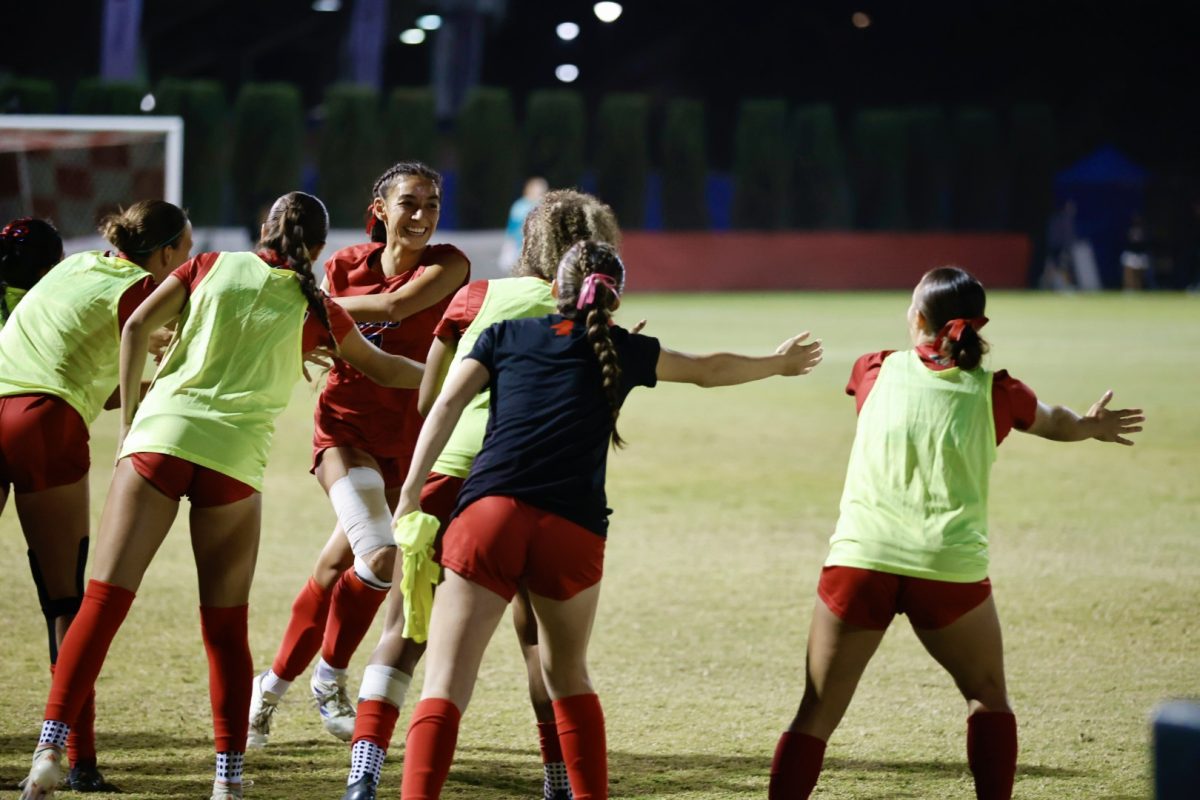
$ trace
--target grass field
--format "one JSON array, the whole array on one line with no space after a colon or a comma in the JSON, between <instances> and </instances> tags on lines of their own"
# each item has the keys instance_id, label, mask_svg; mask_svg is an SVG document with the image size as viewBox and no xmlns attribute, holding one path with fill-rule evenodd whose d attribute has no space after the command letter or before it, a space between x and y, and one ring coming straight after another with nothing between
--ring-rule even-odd
<instances>
[{"instance_id":1,"label":"grass field","mask_svg":"<svg viewBox=\"0 0 1200 800\"><path fill-rule=\"evenodd\" d=\"M802 692L804 643L819 569L832 528L854 424L854 403L841 392L853 359L865 351L905 346L906 294L632 295L619 314L626 324L645 316L651 333L676 349L766 351L791 334L808 328L826 341L826 362L810 377L708 391L674 385L634 392L620 421L629 448L609 459L609 490L613 516L603 597L590 659L607 716L612 795L623 798L765 798L769 757ZM1046 399L1083 410L1107 388L1116 390L1114 406L1141 405L1148 414L1147 430L1132 449L1090 442L1065 446L1014 433L1001 449L991 493L992 579L1005 630L1009 684L1022 735L1017 798L1112 800L1150 797L1149 714L1163 698L1200 696L1200 382L1200 298L1180 296L1065 296L996 293L988 310L993 365L1007 368ZM206 668L188 540L183 517L153 564L98 684L101 762L108 778L132 798L207 798L212 775ZM964 747L964 703L901 619L889 632L830 748L816 798L973 798ZM269 664L297 592L332 524L330 505L307 470L313 390L300 386L279 427L265 495L264 534L251 611L251 642L259 669ZM488 653L445 794L446 798L534 798L541 790L536 740L514 637L505 622ZM48 683L44 631L12 505L0 521L0 556L14 577L0 585L6 683L0 723L0 796L13 798L35 740ZM343 789L349 751L324 733L305 696L304 678L280 707L271 746L248 756L249 797L337 800ZM111 462L116 416L108 413L93 428L93 520L98 520ZM409 696L380 795L398 795L403 730L414 699ZM374 631L352 665L354 687L376 635Z\"/></svg>"}]
</instances>

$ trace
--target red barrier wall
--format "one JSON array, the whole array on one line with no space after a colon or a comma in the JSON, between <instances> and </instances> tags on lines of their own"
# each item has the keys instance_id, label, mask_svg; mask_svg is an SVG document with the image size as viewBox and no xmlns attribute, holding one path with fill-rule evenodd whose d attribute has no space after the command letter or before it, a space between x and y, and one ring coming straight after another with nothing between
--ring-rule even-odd
<instances>
[{"instance_id":1,"label":"red barrier wall","mask_svg":"<svg viewBox=\"0 0 1200 800\"><path fill-rule=\"evenodd\" d=\"M1025 288L1031 250L1028 238L1021 234L873 233L769 233L747 232L691 233L629 232L623 236L622 253L630 272L629 287L635 291L693 291L803 289L824 290L872 289L910 289L927 269L943 265L959 265L976 275L988 288Z\"/></svg>"}]
</instances>

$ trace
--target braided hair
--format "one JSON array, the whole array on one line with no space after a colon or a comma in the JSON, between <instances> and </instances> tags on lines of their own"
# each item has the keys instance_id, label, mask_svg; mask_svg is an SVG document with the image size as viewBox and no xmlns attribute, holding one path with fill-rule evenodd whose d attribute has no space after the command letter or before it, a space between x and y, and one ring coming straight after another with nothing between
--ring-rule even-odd
<instances>
[{"instance_id":1,"label":"braided hair","mask_svg":"<svg viewBox=\"0 0 1200 800\"><path fill-rule=\"evenodd\" d=\"M522 250L513 271L515 276L539 277L549 281L554 279L554 273L567 250L578 241L587 240L619 247L621 236L615 215L610 207L592 195L572 190L554 190L544 195L541 201L527 216L524 224Z\"/></svg>"},{"instance_id":2,"label":"braided hair","mask_svg":"<svg viewBox=\"0 0 1200 800\"><path fill-rule=\"evenodd\" d=\"M309 310L322 324L337 347L324 301L324 294L317 285L309 252L325 243L329 227L329 217L325 206L319 198L303 192L293 191L277 199L269 211L258 246L259 250L269 250L279 255L298 277L301 290L308 303Z\"/></svg>"},{"instance_id":3,"label":"braided hair","mask_svg":"<svg viewBox=\"0 0 1200 800\"><path fill-rule=\"evenodd\" d=\"M6 291L8 287L25 290L31 289L45 272L61 260L63 256L63 241L57 229L48 221L30 217L21 217L11 221L0 230L0 321L6 321L11 312L7 304Z\"/></svg>"},{"instance_id":4,"label":"braided hair","mask_svg":"<svg viewBox=\"0 0 1200 800\"><path fill-rule=\"evenodd\" d=\"M952 320L970 320L984 317L986 298L984 287L975 277L961 268L948 266L931 270L924 275L917 287L914 298L915 307L922 315L932 331L939 332ZM941 355L962 369L971 370L979 365L989 346L972 325L965 325L957 341L947 336L941 340Z\"/></svg>"},{"instance_id":5,"label":"braided hair","mask_svg":"<svg viewBox=\"0 0 1200 800\"><path fill-rule=\"evenodd\" d=\"M613 428L611 439L614 448L622 447L625 443L618 433L616 425L621 407L621 369L619 355L612 340L610 328L612 315L624 286L625 268L615 248L605 243L587 240L578 242L571 246L561 260L557 274L559 311L566 317L574 319L585 314L586 335L600 365L603 381L603 389L609 404ZM593 274L609 280L593 280L591 289L595 294L580 307L580 296L587 300L586 280Z\"/></svg>"},{"instance_id":6,"label":"braided hair","mask_svg":"<svg viewBox=\"0 0 1200 800\"><path fill-rule=\"evenodd\" d=\"M188 225L188 217L184 210L164 200L157 199L140 201L128 207L107 215L101 220L98 230L104 238L133 263L144 265L155 252L179 241Z\"/></svg>"},{"instance_id":7,"label":"braided hair","mask_svg":"<svg viewBox=\"0 0 1200 800\"><path fill-rule=\"evenodd\" d=\"M442 175L438 172L420 161L402 161L393 165L378 178L372 187L372 202L376 197L386 201L388 195L401 178L411 176L423 178L431 182L437 189L440 196L442 188ZM386 242L387 238L386 227L383 222L374 216L373 211L368 211L371 215L369 226L371 241L379 243Z\"/></svg>"}]
</instances>

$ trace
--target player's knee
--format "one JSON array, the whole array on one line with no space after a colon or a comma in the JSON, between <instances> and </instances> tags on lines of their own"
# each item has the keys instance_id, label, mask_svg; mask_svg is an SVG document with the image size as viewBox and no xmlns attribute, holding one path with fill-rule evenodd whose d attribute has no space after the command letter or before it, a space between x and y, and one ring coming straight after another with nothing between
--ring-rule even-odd
<instances>
[{"instance_id":1,"label":"player's knee","mask_svg":"<svg viewBox=\"0 0 1200 800\"><path fill-rule=\"evenodd\" d=\"M395 563L395 558L397 549L395 544L373 550L363 556L355 556L354 567L355 572L364 583L377 589L386 590L390 588L392 584L391 579Z\"/></svg>"},{"instance_id":2,"label":"player's knee","mask_svg":"<svg viewBox=\"0 0 1200 800\"><path fill-rule=\"evenodd\" d=\"M374 553L381 549L391 549L391 554L378 556L380 567L388 567L383 574L390 580L392 560L394 553L394 539L390 509L387 505L384 482L379 473L372 469L354 466L347 474L329 487L329 497L356 559L371 560Z\"/></svg>"}]
</instances>

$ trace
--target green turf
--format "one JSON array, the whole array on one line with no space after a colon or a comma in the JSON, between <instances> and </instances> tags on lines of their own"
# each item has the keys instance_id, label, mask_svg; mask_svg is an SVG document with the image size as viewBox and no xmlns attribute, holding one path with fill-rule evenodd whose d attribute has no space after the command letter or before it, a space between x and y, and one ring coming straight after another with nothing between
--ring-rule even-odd
<instances>
[{"instance_id":1,"label":"green turf","mask_svg":"<svg viewBox=\"0 0 1200 800\"><path fill-rule=\"evenodd\" d=\"M629 447L610 460L609 485L613 516L603 599L591 646L593 675L606 709L613 797L764 798L770 754L801 693L803 648L819 568L832 527L854 423L853 402L842 393L851 362L864 351L905 346L906 294L631 295L619 315L625 323L648 317L647 331L678 350L766 349L806 328L826 340L826 362L813 376L709 391L675 385L634 392L620 420ZM1022 733L1016 796L1048 800L1150 797L1149 714L1161 699L1200 694L1200 490L1197 356L1200 351L1200 298L1180 296L1068 296L996 293L989 308L992 364L1009 369L1047 400L1082 409L1111 387L1115 405L1142 405L1149 425L1133 449L1091 442L1066 446L1015 434L1002 447L992 486L992 577L1005 631L1010 690ZM98 685L102 766L129 798L206 798L212 773L207 682L186 529L180 524L154 562ZM902 621L888 634L830 748L816 798L967 798L973 796L964 756L964 702ZM251 638L257 666L268 665L297 591L332 523L332 512L308 468L313 391L301 386L279 429L266 489L262 551L252 599ZM444 796L513 799L539 796L540 770L515 639L506 622L488 653ZM47 689L44 632L11 503L0 522L0 553L14 577L0 586L6 684L0 726L0 794L8 798L27 768ZM341 795L349 752L325 734L305 698L304 676L280 709L271 746L248 757L249 797L333 800ZM97 521L110 469L116 418L108 413L93 429L93 497ZM398 737L380 795L396 797L402 748ZM364 650L352 662L355 686L367 655Z\"/></svg>"}]
</instances>

